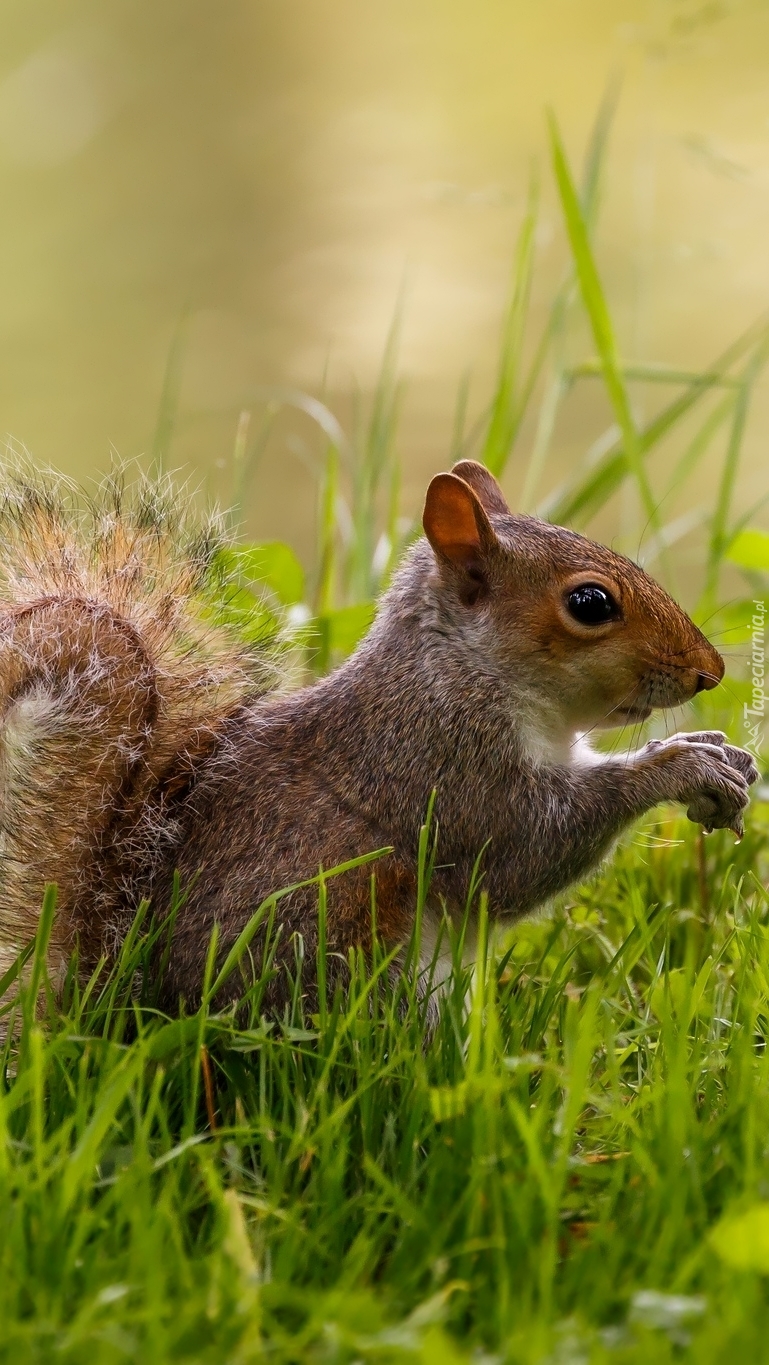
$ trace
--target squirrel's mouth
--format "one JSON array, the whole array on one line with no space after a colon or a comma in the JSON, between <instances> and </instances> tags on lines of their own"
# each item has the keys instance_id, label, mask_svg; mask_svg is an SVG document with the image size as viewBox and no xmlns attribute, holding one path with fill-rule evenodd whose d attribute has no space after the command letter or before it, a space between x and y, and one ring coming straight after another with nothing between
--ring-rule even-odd
<instances>
[{"instance_id":1,"label":"squirrel's mouth","mask_svg":"<svg viewBox=\"0 0 769 1365\"><path fill-rule=\"evenodd\" d=\"M652 707L648 706L639 706L617 707L613 714L620 719L624 723L645 721L651 715Z\"/></svg>"},{"instance_id":2,"label":"squirrel's mouth","mask_svg":"<svg viewBox=\"0 0 769 1365\"><path fill-rule=\"evenodd\" d=\"M648 719L653 709L651 705L629 705L625 706L617 706L608 711L598 723L597 728L612 728L623 727L629 724L638 724Z\"/></svg>"}]
</instances>

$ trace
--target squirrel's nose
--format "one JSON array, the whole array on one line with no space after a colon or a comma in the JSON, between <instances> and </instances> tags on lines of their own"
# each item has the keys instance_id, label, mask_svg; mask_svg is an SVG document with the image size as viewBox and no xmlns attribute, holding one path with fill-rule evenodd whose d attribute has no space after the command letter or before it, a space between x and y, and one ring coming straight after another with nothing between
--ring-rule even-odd
<instances>
[{"instance_id":1,"label":"squirrel's nose","mask_svg":"<svg viewBox=\"0 0 769 1365\"><path fill-rule=\"evenodd\" d=\"M725 662L720 654L709 642L705 641L705 647L700 653L699 659L691 659L696 671L696 680L694 688L694 694L717 687L725 674ZM699 669L696 667L699 662Z\"/></svg>"},{"instance_id":2,"label":"squirrel's nose","mask_svg":"<svg viewBox=\"0 0 769 1365\"><path fill-rule=\"evenodd\" d=\"M695 689L695 694L703 690L710 690L714 688L718 685L720 680L716 676L698 673Z\"/></svg>"}]
</instances>

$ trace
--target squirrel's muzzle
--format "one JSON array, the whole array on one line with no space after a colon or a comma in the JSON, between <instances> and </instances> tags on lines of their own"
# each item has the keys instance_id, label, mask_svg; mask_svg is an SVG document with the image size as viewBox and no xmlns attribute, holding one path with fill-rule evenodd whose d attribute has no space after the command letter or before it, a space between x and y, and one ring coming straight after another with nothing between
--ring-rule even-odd
<instances>
[{"instance_id":1,"label":"squirrel's muzzle","mask_svg":"<svg viewBox=\"0 0 769 1365\"><path fill-rule=\"evenodd\" d=\"M692 696L706 690L710 690L718 686L724 676L725 664L721 655L708 641L703 638L702 646L698 652L698 657L690 659L690 666L685 671L685 680Z\"/></svg>"}]
</instances>

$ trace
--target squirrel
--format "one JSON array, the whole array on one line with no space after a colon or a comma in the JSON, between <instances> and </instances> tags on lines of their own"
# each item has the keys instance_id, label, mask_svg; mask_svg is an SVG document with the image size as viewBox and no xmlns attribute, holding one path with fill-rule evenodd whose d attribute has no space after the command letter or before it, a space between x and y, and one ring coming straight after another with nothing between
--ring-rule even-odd
<instances>
[{"instance_id":1,"label":"squirrel","mask_svg":"<svg viewBox=\"0 0 769 1365\"><path fill-rule=\"evenodd\" d=\"M328 878L326 931L329 961L371 946L373 876L377 932L393 948L407 940L415 919L419 829L432 799L437 848L422 927L422 965L439 947L443 916L462 917L478 868L490 915L505 923L528 914L595 869L630 823L661 802L681 802L694 822L742 834L742 812L758 774L753 758L717 732L680 733L622 754L596 752L588 739L596 729L641 724L654 709L677 707L720 682L725 669L721 656L667 592L633 561L574 532L510 510L497 481L483 465L464 459L428 484L421 537L406 553L381 599L372 628L352 655L327 677L291 692L280 691L274 660L235 636L206 604L204 587L216 546L209 527L196 535L155 489L146 488L130 506L113 485L83 516L52 487L18 484L5 495L0 528L0 974L34 935L44 886L55 881L59 896L47 963L53 982L61 981L76 943L82 971L114 956L143 897L162 916L177 885L187 888L167 955L161 998L169 1008L198 1002L214 924L225 953L259 905L280 888L291 888L276 905L279 933L266 1006L284 1006L298 934L310 964L318 937L318 873L384 848L381 858ZM217 1003L233 1003L244 987L230 979Z\"/></svg>"}]
</instances>

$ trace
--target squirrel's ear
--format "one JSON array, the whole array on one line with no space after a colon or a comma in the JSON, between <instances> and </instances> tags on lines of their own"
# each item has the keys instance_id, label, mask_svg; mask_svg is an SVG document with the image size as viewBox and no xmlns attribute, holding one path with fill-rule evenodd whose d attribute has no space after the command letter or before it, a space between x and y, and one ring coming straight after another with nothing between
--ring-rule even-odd
<instances>
[{"instance_id":1,"label":"squirrel's ear","mask_svg":"<svg viewBox=\"0 0 769 1365\"><path fill-rule=\"evenodd\" d=\"M481 567L484 556L496 543L496 537L479 499L467 482L452 473L441 473L434 477L428 488L423 516L423 527L429 542L437 555L468 571L474 582L480 585L483 576Z\"/></svg>"},{"instance_id":2,"label":"squirrel's ear","mask_svg":"<svg viewBox=\"0 0 769 1365\"><path fill-rule=\"evenodd\" d=\"M451 472L470 486L476 494L482 506L489 515L498 514L510 515L510 510L497 480L485 466L474 460L462 460L454 464Z\"/></svg>"}]
</instances>

